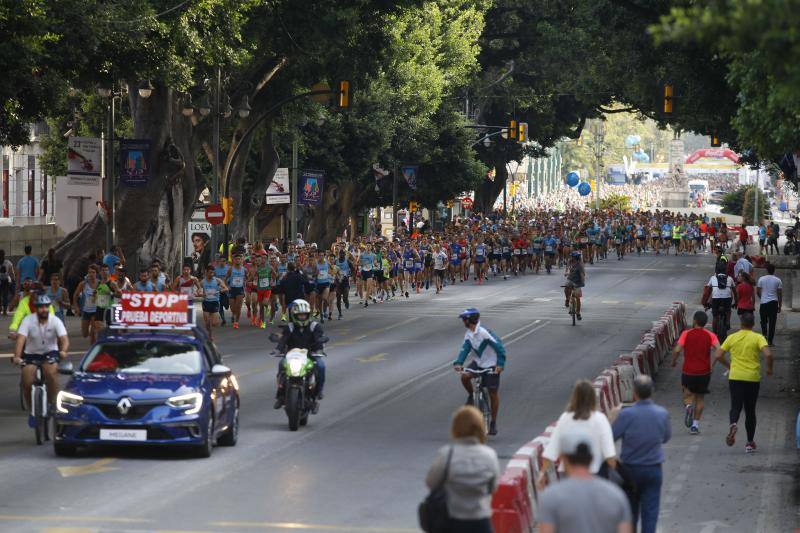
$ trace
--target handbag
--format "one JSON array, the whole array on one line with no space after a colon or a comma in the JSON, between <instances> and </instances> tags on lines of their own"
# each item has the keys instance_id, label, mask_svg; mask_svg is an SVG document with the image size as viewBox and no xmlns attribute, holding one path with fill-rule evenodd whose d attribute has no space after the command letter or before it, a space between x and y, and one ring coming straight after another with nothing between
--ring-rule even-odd
<instances>
[{"instance_id":1,"label":"handbag","mask_svg":"<svg viewBox=\"0 0 800 533\"><path fill-rule=\"evenodd\" d=\"M441 482L436 487L432 488L427 497L420 504L418 508L418 516L421 529L427 533L442 533L446 531L449 520L449 513L447 508L446 495L444 487L448 476L450 463L453 455L454 446L451 446L448 455L443 477Z\"/></svg>"}]
</instances>

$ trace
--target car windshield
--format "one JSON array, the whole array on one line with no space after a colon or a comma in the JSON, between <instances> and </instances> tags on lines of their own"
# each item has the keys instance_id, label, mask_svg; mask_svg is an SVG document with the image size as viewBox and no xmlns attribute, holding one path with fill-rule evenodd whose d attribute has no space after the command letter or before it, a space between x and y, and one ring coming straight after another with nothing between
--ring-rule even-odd
<instances>
[{"instance_id":1,"label":"car windshield","mask_svg":"<svg viewBox=\"0 0 800 533\"><path fill-rule=\"evenodd\" d=\"M202 359L201 354L194 345L184 342L175 342L164 340L133 340L129 341L100 343L94 346L82 364L81 370L85 372L100 373L193 375L199 373L202 369Z\"/></svg>"}]
</instances>

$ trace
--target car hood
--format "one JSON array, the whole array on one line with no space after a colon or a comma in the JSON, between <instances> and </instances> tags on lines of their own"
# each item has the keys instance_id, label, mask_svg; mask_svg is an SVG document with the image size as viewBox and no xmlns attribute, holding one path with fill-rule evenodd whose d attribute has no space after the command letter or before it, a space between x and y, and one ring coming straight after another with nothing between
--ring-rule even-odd
<instances>
[{"instance_id":1,"label":"car hood","mask_svg":"<svg viewBox=\"0 0 800 533\"><path fill-rule=\"evenodd\" d=\"M201 386L202 376L137 374L111 374L107 375L86 373L74 375L66 388L87 398L106 399L116 399L122 396L126 396L140 400L150 400L165 399L171 396L195 391Z\"/></svg>"}]
</instances>

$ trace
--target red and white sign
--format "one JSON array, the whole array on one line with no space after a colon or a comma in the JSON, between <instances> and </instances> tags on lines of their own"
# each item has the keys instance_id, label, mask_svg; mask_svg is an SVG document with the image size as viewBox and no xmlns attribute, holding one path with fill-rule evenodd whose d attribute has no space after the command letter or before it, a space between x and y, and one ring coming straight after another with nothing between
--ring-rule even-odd
<instances>
[{"instance_id":1,"label":"red and white sign","mask_svg":"<svg viewBox=\"0 0 800 533\"><path fill-rule=\"evenodd\" d=\"M470 197L466 197L461 199L461 201L463 208L467 209L471 209L473 206L473 201Z\"/></svg>"},{"instance_id":2,"label":"red and white sign","mask_svg":"<svg viewBox=\"0 0 800 533\"><path fill-rule=\"evenodd\" d=\"M739 163L739 155L732 150L727 148L712 148L710 149L699 149L686 158L685 163L688 164L692 164L702 158L715 159L728 159L734 163Z\"/></svg>"},{"instance_id":3,"label":"red and white sign","mask_svg":"<svg viewBox=\"0 0 800 533\"><path fill-rule=\"evenodd\" d=\"M127 325L147 325L151 326L176 325L186 325L189 306L189 295L165 292L161 293L141 292L123 292L121 299L121 311L118 322Z\"/></svg>"},{"instance_id":4,"label":"red and white sign","mask_svg":"<svg viewBox=\"0 0 800 533\"><path fill-rule=\"evenodd\" d=\"M222 223L224 219L225 214L223 209L221 205L217 204L212 204L207 206L205 212L205 218L210 224L217 225Z\"/></svg>"}]
</instances>

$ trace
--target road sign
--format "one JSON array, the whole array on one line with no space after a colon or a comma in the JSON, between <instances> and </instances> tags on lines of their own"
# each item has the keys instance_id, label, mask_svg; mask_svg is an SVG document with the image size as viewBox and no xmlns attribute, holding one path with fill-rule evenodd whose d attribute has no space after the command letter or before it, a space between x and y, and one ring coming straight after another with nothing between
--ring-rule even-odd
<instances>
[{"instance_id":1,"label":"road sign","mask_svg":"<svg viewBox=\"0 0 800 533\"><path fill-rule=\"evenodd\" d=\"M473 205L473 201L470 197L466 197L461 200L462 206L466 209L471 209Z\"/></svg>"},{"instance_id":2,"label":"road sign","mask_svg":"<svg viewBox=\"0 0 800 533\"><path fill-rule=\"evenodd\" d=\"M212 204L207 206L205 212L205 219L213 225L217 225L222 223L224 219L225 214L223 209L221 205L217 204Z\"/></svg>"}]
</instances>

